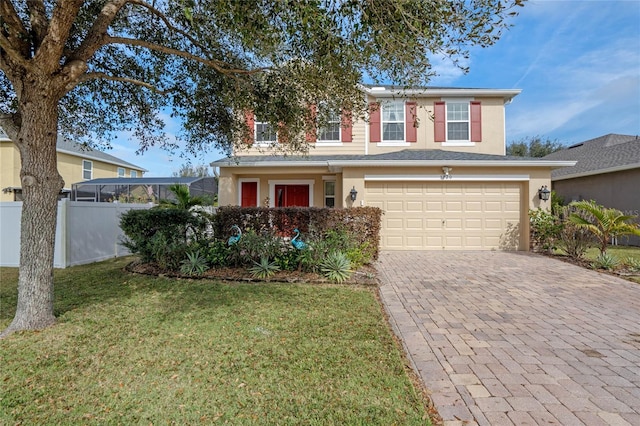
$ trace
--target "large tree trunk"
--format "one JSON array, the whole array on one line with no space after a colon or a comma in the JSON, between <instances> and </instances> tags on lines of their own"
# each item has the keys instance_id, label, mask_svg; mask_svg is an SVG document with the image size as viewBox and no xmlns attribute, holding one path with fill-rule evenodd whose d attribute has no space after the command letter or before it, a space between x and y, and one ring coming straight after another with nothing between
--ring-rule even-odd
<instances>
[{"instance_id":1,"label":"large tree trunk","mask_svg":"<svg viewBox=\"0 0 640 426\"><path fill-rule=\"evenodd\" d=\"M13 321L0 337L5 336L15 331L41 329L52 325L55 321L53 306L53 267L58 195L64 183L57 169L57 157L56 148L58 115L57 98L47 86L47 82L42 82L41 86L25 91L20 102L21 123L16 144L19 148L21 159L21 177L23 200L21 223L21 238L17 309Z\"/></svg>"}]
</instances>

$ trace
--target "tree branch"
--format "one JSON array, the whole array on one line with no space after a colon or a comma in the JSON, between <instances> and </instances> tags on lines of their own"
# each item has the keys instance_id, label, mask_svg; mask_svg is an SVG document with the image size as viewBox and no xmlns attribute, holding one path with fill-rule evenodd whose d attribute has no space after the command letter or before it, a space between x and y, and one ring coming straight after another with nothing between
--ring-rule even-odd
<instances>
[{"instance_id":1,"label":"tree branch","mask_svg":"<svg viewBox=\"0 0 640 426\"><path fill-rule=\"evenodd\" d=\"M53 10L52 17L49 23L47 32L43 39L39 49L35 52L34 60L39 66L43 72L53 73L60 65L60 61L63 52L73 24L83 3L83 0L59 0L56 4Z\"/></svg>"},{"instance_id":2,"label":"tree branch","mask_svg":"<svg viewBox=\"0 0 640 426\"><path fill-rule=\"evenodd\" d=\"M15 122L18 117L14 114L0 114L0 125L10 139L15 143L18 141L18 136L19 128Z\"/></svg>"},{"instance_id":3,"label":"tree branch","mask_svg":"<svg viewBox=\"0 0 640 426\"><path fill-rule=\"evenodd\" d=\"M29 64L27 58L23 57L19 51L15 49L11 42L4 34L0 33L0 48L5 52L7 57L13 62L13 65L17 65L23 68L27 68ZM4 70L4 66L2 69ZM9 65L9 63L6 64Z\"/></svg>"},{"instance_id":4,"label":"tree branch","mask_svg":"<svg viewBox=\"0 0 640 426\"><path fill-rule=\"evenodd\" d=\"M103 7L84 39L77 49L69 55L69 60L75 60L88 61L94 55L97 50L105 44L104 40L107 35L107 30L120 10L127 2L127 0L116 0L107 2Z\"/></svg>"},{"instance_id":5,"label":"tree branch","mask_svg":"<svg viewBox=\"0 0 640 426\"><path fill-rule=\"evenodd\" d=\"M31 30L33 38L34 51L37 51L46 35L48 28L48 20L43 0L27 0L27 7L29 11Z\"/></svg>"},{"instance_id":6,"label":"tree branch","mask_svg":"<svg viewBox=\"0 0 640 426\"><path fill-rule=\"evenodd\" d=\"M30 51L28 40L28 32L16 11L11 1L5 0L0 0L0 15L6 31L0 32L0 34L8 41L10 46L12 46L12 50L20 55L25 59L27 59ZM1 46L3 50L8 50L5 46Z\"/></svg>"},{"instance_id":7,"label":"tree branch","mask_svg":"<svg viewBox=\"0 0 640 426\"><path fill-rule=\"evenodd\" d=\"M105 44L122 44L132 46L139 46L154 51L180 57L209 66L218 72L224 75L249 75L258 73L272 69L268 67L263 67L250 70L228 67L230 65L222 61L207 59L201 57L178 49L171 48L161 45L141 40L123 37L117 37L105 36Z\"/></svg>"},{"instance_id":8,"label":"tree branch","mask_svg":"<svg viewBox=\"0 0 640 426\"><path fill-rule=\"evenodd\" d=\"M119 77L111 75L101 72L89 72L81 76L80 81L81 82L93 79L102 79L112 81L128 83L138 86L146 88L154 92L163 95L167 95L170 91L161 90L149 83L134 79L123 77Z\"/></svg>"}]
</instances>

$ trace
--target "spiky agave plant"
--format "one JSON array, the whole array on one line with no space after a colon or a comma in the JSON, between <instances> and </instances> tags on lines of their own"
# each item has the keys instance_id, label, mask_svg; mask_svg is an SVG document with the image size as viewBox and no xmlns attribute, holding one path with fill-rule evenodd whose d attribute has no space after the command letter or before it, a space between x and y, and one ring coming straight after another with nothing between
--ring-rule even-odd
<instances>
[{"instance_id":1,"label":"spiky agave plant","mask_svg":"<svg viewBox=\"0 0 640 426\"><path fill-rule=\"evenodd\" d=\"M324 276L330 280L336 282L341 283L347 280L351 275L351 262L344 252L335 251L328 254L325 259L320 265L320 269Z\"/></svg>"},{"instance_id":2,"label":"spiky agave plant","mask_svg":"<svg viewBox=\"0 0 640 426\"><path fill-rule=\"evenodd\" d=\"M263 279L267 279L273 276L276 272L280 271L280 268L276 262L270 262L267 256L262 256L259 263L254 261L254 265L248 270L254 278Z\"/></svg>"}]
</instances>

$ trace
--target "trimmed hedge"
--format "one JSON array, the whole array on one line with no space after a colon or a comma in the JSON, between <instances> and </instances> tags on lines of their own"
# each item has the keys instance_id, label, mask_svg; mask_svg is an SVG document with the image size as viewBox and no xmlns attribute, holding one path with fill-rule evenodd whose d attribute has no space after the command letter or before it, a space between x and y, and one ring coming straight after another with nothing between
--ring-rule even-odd
<instances>
[{"instance_id":1,"label":"trimmed hedge","mask_svg":"<svg viewBox=\"0 0 640 426\"><path fill-rule=\"evenodd\" d=\"M227 206L219 208L215 217L214 232L217 238L227 238L232 235L231 227L236 224L244 231L252 230L259 234L271 231L282 237L293 237L296 227L302 233L320 237L330 230L340 229L345 231L359 244L366 244L373 249L373 258L378 259L379 250L382 210L375 207L356 207L345 209L293 207L282 208L244 207Z\"/></svg>"}]
</instances>

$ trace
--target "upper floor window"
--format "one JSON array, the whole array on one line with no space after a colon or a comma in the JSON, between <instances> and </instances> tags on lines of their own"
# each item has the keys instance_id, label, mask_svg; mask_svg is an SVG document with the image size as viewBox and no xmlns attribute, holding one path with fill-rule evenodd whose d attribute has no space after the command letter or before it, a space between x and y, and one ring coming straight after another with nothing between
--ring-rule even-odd
<instances>
[{"instance_id":1,"label":"upper floor window","mask_svg":"<svg viewBox=\"0 0 640 426\"><path fill-rule=\"evenodd\" d=\"M83 170L83 179L86 180L91 180L92 178L92 167L93 165L91 161L87 160L83 160L82 164Z\"/></svg>"},{"instance_id":2,"label":"upper floor window","mask_svg":"<svg viewBox=\"0 0 640 426\"><path fill-rule=\"evenodd\" d=\"M121 178L125 176L125 168L119 167L117 169L117 175L120 179Z\"/></svg>"},{"instance_id":3,"label":"upper floor window","mask_svg":"<svg viewBox=\"0 0 640 426\"><path fill-rule=\"evenodd\" d=\"M434 138L435 142L443 142L452 146L462 146L467 145L471 146L482 140L481 117L481 102L464 99L452 99L435 102L434 107L434 127L435 133Z\"/></svg>"},{"instance_id":4,"label":"upper floor window","mask_svg":"<svg viewBox=\"0 0 640 426\"><path fill-rule=\"evenodd\" d=\"M385 103L382 106L382 142L395 141L405 141L404 124L405 126L404 102L398 101L391 102Z\"/></svg>"},{"instance_id":5,"label":"upper floor window","mask_svg":"<svg viewBox=\"0 0 640 426\"><path fill-rule=\"evenodd\" d=\"M130 176L131 178L135 178L139 177L137 175L137 171L133 170L131 170L130 172Z\"/></svg>"},{"instance_id":6,"label":"upper floor window","mask_svg":"<svg viewBox=\"0 0 640 426\"><path fill-rule=\"evenodd\" d=\"M413 143L417 142L417 103L413 101L387 101L380 103L374 102L370 103L369 122L369 138L370 142L394 145L402 145L406 143Z\"/></svg>"},{"instance_id":7,"label":"upper floor window","mask_svg":"<svg viewBox=\"0 0 640 426\"><path fill-rule=\"evenodd\" d=\"M277 142L277 136L276 132L272 128L272 127L269 123L256 121L254 130L255 140L256 144L265 145L272 144Z\"/></svg>"},{"instance_id":8,"label":"upper floor window","mask_svg":"<svg viewBox=\"0 0 640 426\"><path fill-rule=\"evenodd\" d=\"M469 102L446 102L447 120L447 140L458 141L469 141Z\"/></svg>"},{"instance_id":9,"label":"upper floor window","mask_svg":"<svg viewBox=\"0 0 640 426\"><path fill-rule=\"evenodd\" d=\"M323 142L323 141L330 142L341 142L341 118L338 113L331 114L327 123L325 127L319 129L318 134L318 141Z\"/></svg>"}]
</instances>

